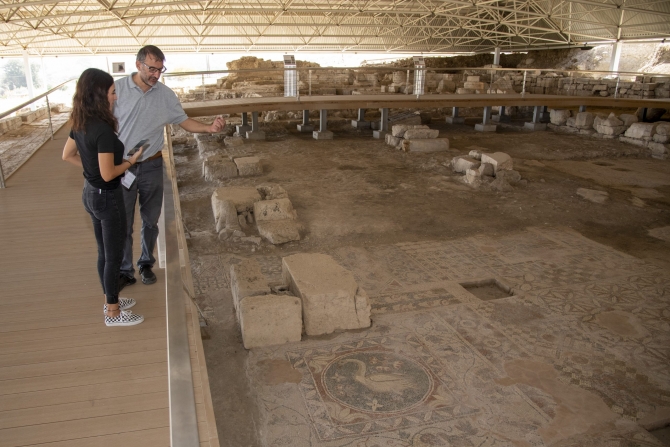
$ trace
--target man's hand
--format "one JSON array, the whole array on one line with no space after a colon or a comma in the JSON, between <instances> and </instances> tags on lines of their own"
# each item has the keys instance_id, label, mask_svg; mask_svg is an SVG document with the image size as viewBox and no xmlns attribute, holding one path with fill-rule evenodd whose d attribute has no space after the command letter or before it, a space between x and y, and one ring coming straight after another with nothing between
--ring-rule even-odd
<instances>
[{"instance_id":1,"label":"man's hand","mask_svg":"<svg viewBox=\"0 0 670 447\"><path fill-rule=\"evenodd\" d=\"M212 124L209 129L210 134L211 133L217 133L221 131L225 126L226 122L221 116L217 116Z\"/></svg>"}]
</instances>

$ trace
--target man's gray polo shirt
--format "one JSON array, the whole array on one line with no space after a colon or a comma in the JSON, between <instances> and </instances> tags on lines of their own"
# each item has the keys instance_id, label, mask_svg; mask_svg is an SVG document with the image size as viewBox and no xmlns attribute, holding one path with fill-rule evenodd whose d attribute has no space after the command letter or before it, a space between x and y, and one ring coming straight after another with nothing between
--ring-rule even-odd
<instances>
[{"instance_id":1,"label":"man's gray polo shirt","mask_svg":"<svg viewBox=\"0 0 670 447\"><path fill-rule=\"evenodd\" d=\"M159 81L145 93L135 83L132 78L134 74L120 79L115 82L118 99L115 103L114 113L119 123L119 139L123 142L125 149L124 155L142 139L148 139L150 146L143 154L140 161L147 159L161 150L164 143L163 133L165 124L180 124L188 118L184 111L176 94L169 88Z\"/></svg>"}]
</instances>

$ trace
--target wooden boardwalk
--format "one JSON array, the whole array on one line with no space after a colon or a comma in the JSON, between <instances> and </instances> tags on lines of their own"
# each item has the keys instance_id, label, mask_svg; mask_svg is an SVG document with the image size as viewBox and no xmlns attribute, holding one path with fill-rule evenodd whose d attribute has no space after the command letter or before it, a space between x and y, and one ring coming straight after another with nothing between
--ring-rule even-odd
<instances>
[{"instance_id":1,"label":"wooden boardwalk","mask_svg":"<svg viewBox=\"0 0 670 447\"><path fill-rule=\"evenodd\" d=\"M157 283L148 286L138 283L125 289L122 294L139 302L132 310L145 316L145 322L135 327L105 327L103 320L103 297L96 270L96 245L90 219L80 202L83 179L80 169L61 161L61 151L69 129L63 128L7 181L7 189L0 189L0 317L0 447L38 445L46 447L113 446L170 446L165 293L164 270L156 268ZM190 327L189 334L201 446L219 446L213 421L207 422L212 415L207 377L198 333Z\"/></svg>"},{"instance_id":2,"label":"wooden boardwalk","mask_svg":"<svg viewBox=\"0 0 670 447\"><path fill-rule=\"evenodd\" d=\"M210 116L217 114L275 110L359 109L396 108L482 107L487 106L546 106L558 108L566 108L582 106L634 108L640 107L655 108L670 108L670 99L639 99L585 96L527 94L435 94L423 95L418 98L414 95L394 94L309 96L293 97L266 97L240 98L182 103L184 110L189 117Z\"/></svg>"}]
</instances>

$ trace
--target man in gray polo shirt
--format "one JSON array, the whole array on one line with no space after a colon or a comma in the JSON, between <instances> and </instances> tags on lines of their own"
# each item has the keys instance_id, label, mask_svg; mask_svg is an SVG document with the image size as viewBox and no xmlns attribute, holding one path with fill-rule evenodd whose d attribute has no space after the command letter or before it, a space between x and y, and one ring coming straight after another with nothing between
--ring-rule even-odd
<instances>
[{"instance_id":1,"label":"man in gray polo shirt","mask_svg":"<svg viewBox=\"0 0 670 447\"><path fill-rule=\"evenodd\" d=\"M163 134L165 124L177 124L187 131L195 133L213 133L221 131L225 125L225 121L219 116L210 126L191 119L185 114L175 93L157 80L165 70L164 64L165 56L159 48L149 45L140 49L136 58L136 66L138 71L115 82L118 99L115 104L114 113L119 123L119 138L124 144L126 153L142 140L147 139L149 144L138 163L128 169L123 189L127 220L127 233L121 270L120 287L135 283L132 255L133 229L135 206L139 195L139 209L142 221L141 238L141 255L137 262L142 282L147 285L156 282L156 277L152 270L155 260L153 254L158 235L158 220L162 209L163 187L162 159L161 152L164 142Z\"/></svg>"}]
</instances>

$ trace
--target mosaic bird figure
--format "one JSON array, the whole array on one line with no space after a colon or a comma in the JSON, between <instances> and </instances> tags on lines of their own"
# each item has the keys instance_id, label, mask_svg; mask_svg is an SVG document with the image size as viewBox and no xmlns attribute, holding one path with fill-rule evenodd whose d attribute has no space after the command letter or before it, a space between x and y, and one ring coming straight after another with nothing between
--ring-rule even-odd
<instances>
[{"instance_id":1,"label":"mosaic bird figure","mask_svg":"<svg viewBox=\"0 0 670 447\"><path fill-rule=\"evenodd\" d=\"M354 375L354 380L360 383L374 392L385 393L393 393L402 394L403 390L414 388L414 384L412 380L404 375L400 374L395 374L375 373L366 375L367 365L362 361L355 359L345 359L340 363L353 363L357 365L357 370Z\"/></svg>"}]
</instances>

